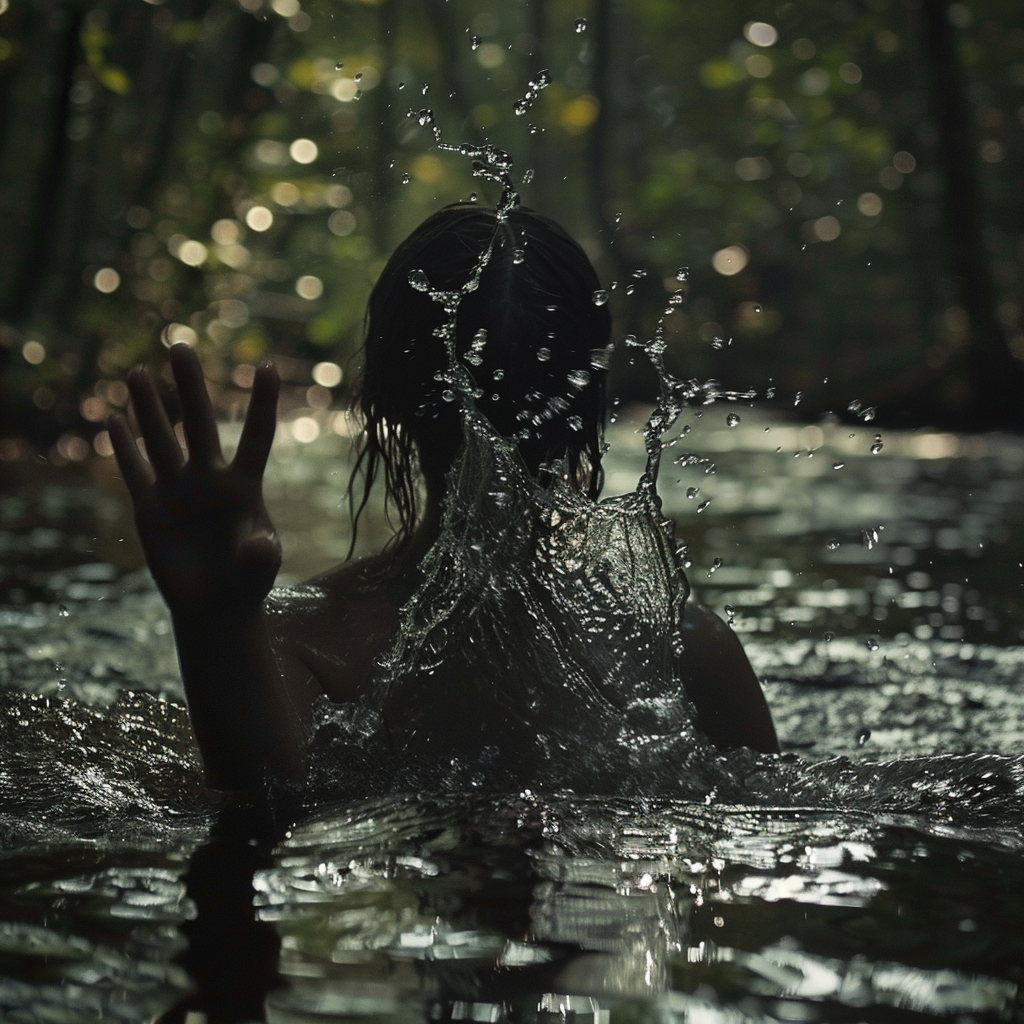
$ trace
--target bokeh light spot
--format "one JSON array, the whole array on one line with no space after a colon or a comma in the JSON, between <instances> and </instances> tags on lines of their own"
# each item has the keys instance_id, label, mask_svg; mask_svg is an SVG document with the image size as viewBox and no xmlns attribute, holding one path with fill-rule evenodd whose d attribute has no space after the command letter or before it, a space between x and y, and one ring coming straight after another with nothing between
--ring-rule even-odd
<instances>
[{"instance_id":1,"label":"bokeh light spot","mask_svg":"<svg viewBox=\"0 0 1024 1024\"><path fill-rule=\"evenodd\" d=\"M100 292L104 294L110 294L117 290L121 282L120 274L113 268L109 267L104 267L97 271L93 279L93 286Z\"/></svg>"},{"instance_id":2,"label":"bokeh light spot","mask_svg":"<svg viewBox=\"0 0 1024 1024\"><path fill-rule=\"evenodd\" d=\"M718 250L712 257L712 265L715 271L724 276L733 276L743 270L749 261L749 257L745 249L740 246L735 245Z\"/></svg>"},{"instance_id":3,"label":"bokeh light spot","mask_svg":"<svg viewBox=\"0 0 1024 1024\"><path fill-rule=\"evenodd\" d=\"M857 200L857 207L859 211L866 216L877 216L882 212L883 206L882 200L876 193L870 192L865 192L860 195Z\"/></svg>"},{"instance_id":4,"label":"bokeh light spot","mask_svg":"<svg viewBox=\"0 0 1024 1024\"><path fill-rule=\"evenodd\" d=\"M343 373L342 369L338 364L328 361L323 361L314 366L312 372L312 377L315 383L326 388L331 388L340 384L343 377Z\"/></svg>"},{"instance_id":5,"label":"bokeh light spot","mask_svg":"<svg viewBox=\"0 0 1024 1024\"><path fill-rule=\"evenodd\" d=\"M290 426L290 431L294 439L301 443L310 443L316 440L320 433L320 426L315 418L308 416L302 416L294 420Z\"/></svg>"},{"instance_id":6,"label":"bokeh light spot","mask_svg":"<svg viewBox=\"0 0 1024 1024\"><path fill-rule=\"evenodd\" d=\"M179 260L189 266L198 267L205 261L208 254L207 247L200 242L195 240L187 240L179 248L177 254Z\"/></svg>"},{"instance_id":7,"label":"bokeh light spot","mask_svg":"<svg viewBox=\"0 0 1024 1024\"><path fill-rule=\"evenodd\" d=\"M321 279L313 275L304 275L299 277L295 284L295 291L302 298L308 300L314 300L320 297L323 293L324 287Z\"/></svg>"},{"instance_id":8,"label":"bokeh light spot","mask_svg":"<svg viewBox=\"0 0 1024 1024\"><path fill-rule=\"evenodd\" d=\"M289 148L289 154L296 163L303 164L311 164L316 160L319 153L316 143L309 139L304 138L300 138L293 141Z\"/></svg>"},{"instance_id":9,"label":"bokeh light spot","mask_svg":"<svg viewBox=\"0 0 1024 1024\"><path fill-rule=\"evenodd\" d=\"M172 322L165 327L161 335L161 341L167 348L180 342L193 346L198 342L198 336L195 330L186 324Z\"/></svg>"},{"instance_id":10,"label":"bokeh light spot","mask_svg":"<svg viewBox=\"0 0 1024 1024\"><path fill-rule=\"evenodd\" d=\"M22 355L25 360L32 365L39 365L44 361L46 354L44 346L38 340L30 340L22 346Z\"/></svg>"},{"instance_id":11,"label":"bokeh light spot","mask_svg":"<svg viewBox=\"0 0 1024 1024\"><path fill-rule=\"evenodd\" d=\"M272 213L267 207L258 205L249 209L245 216L246 223L253 230L259 232L265 232L272 226L274 218Z\"/></svg>"},{"instance_id":12,"label":"bokeh light spot","mask_svg":"<svg viewBox=\"0 0 1024 1024\"><path fill-rule=\"evenodd\" d=\"M743 33L748 42L761 47L768 47L774 45L778 39L778 32L771 24L758 21L751 21L744 26Z\"/></svg>"},{"instance_id":13,"label":"bokeh light spot","mask_svg":"<svg viewBox=\"0 0 1024 1024\"><path fill-rule=\"evenodd\" d=\"M217 244L226 246L234 244L238 242L241 235L241 228L237 221L230 219L220 219L213 224L211 228L211 237Z\"/></svg>"}]
</instances>

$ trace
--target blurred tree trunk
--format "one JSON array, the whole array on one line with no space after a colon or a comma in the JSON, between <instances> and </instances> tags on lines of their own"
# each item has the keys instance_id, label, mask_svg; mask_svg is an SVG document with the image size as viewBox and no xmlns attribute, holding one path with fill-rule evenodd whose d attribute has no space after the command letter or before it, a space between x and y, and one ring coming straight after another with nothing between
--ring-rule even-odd
<instances>
[{"instance_id":1,"label":"blurred tree trunk","mask_svg":"<svg viewBox=\"0 0 1024 1024\"><path fill-rule=\"evenodd\" d=\"M611 24L612 13L610 0L595 0L588 23L589 41L592 49L590 85L598 103L597 115L587 134L587 168L592 221L606 245L613 238L614 226L608 213L610 198L608 187L609 160L612 131L610 120L612 83ZM612 258L617 262L617 253Z\"/></svg>"},{"instance_id":2,"label":"blurred tree trunk","mask_svg":"<svg viewBox=\"0 0 1024 1024\"><path fill-rule=\"evenodd\" d=\"M395 142L396 119L391 100L391 83L389 78L394 62L394 40L399 24L398 0L384 0L379 9L378 24L378 39L382 54L382 81L373 94L374 116L379 128L375 135L375 147L372 171L374 203L372 231L377 254L388 253L392 245L391 226L394 220L391 208L394 197L394 171L391 165L391 155Z\"/></svg>"},{"instance_id":3,"label":"blurred tree trunk","mask_svg":"<svg viewBox=\"0 0 1024 1024\"><path fill-rule=\"evenodd\" d=\"M0 318L20 324L32 309L47 275L54 250L55 235L58 230L59 197L65 176L69 152L68 122L70 111L70 92L76 67L81 57L79 41L84 15L79 8L62 11L62 21L55 21L57 11L49 15L37 13L34 24L26 34L26 42L33 46L38 63L22 72L27 78L32 79L42 95L51 101L44 126L34 125L36 131L43 127L47 144L40 153L36 166L29 171L34 184L27 198L29 212L22 231L23 248L15 255L16 265Z\"/></svg>"},{"instance_id":4,"label":"blurred tree trunk","mask_svg":"<svg viewBox=\"0 0 1024 1024\"><path fill-rule=\"evenodd\" d=\"M939 149L945 176L945 214L951 253L951 269L972 327L968 357L971 394L969 408L954 416L955 425L973 429L1024 428L1024 371L1009 352L1004 334L995 316L995 295L982 230L975 134L970 119L962 70L959 64L946 0L925 0L921 9L922 47L929 73L933 114L938 129Z\"/></svg>"}]
</instances>

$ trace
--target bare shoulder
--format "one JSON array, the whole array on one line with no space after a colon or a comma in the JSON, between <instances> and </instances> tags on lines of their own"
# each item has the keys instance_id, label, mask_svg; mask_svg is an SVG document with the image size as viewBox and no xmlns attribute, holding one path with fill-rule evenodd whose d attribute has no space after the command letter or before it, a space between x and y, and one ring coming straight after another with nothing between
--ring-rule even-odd
<instances>
[{"instance_id":1,"label":"bare shoulder","mask_svg":"<svg viewBox=\"0 0 1024 1024\"><path fill-rule=\"evenodd\" d=\"M710 609L694 603L686 605L680 629L683 649L677 660L677 672L697 712L697 725L717 747L747 746L770 754L779 751L778 743L768 707L759 683L740 642L734 631Z\"/></svg>"},{"instance_id":2,"label":"bare shoulder","mask_svg":"<svg viewBox=\"0 0 1024 1024\"><path fill-rule=\"evenodd\" d=\"M267 608L273 645L281 660L290 664L292 674L299 676L305 671L332 700L357 700L367 696L377 660L396 630L405 588L397 584L387 557L376 556L355 562L343 564L302 584L275 590L268 599Z\"/></svg>"}]
</instances>

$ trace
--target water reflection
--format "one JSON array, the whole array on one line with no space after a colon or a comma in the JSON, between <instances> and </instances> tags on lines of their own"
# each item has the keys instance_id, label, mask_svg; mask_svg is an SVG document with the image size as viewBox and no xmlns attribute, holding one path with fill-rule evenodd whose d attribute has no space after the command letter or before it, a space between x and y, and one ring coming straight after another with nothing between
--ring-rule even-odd
<instances>
[{"instance_id":1,"label":"water reflection","mask_svg":"<svg viewBox=\"0 0 1024 1024\"><path fill-rule=\"evenodd\" d=\"M598 1020L623 1012L645 1019L708 1014L712 1019L829 1019L842 1007L871 1016L887 1006L899 1020L918 1014L1007 1013L1018 992L1009 958L993 954L992 937L950 945L996 923L978 904L995 893L961 886L975 853L970 842L934 843L909 830L814 812L697 812L691 805L613 806L582 800L474 802L384 802L307 824L286 841L276 866L262 873L257 887L282 932L282 972L289 986L270 995L271 1020L360 1015L440 1020L533 1020L570 1010ZM862 956L874 943L892 958ZM522 908L519 917L502 917L511 903Z\"/></svg>"},{"instance_id":2,"label":"water reflection","mask_svg":"<svg viewBox=\"0 0 1024 1024\"><path fill-rule=\"evenodd\" d=\"M1019 761L978 757L872 766L803 766L840 753L870 763L906 755L1024 750L1019 625L1020 540L1015 535L1024 445L1014 439L886 432L878 455L874 430L778 424L745 408L734 428L715 405L675 444L704 458L664 480L666 509L678 516L700 597L720 609L728 603L768 692L784 743L802 754L769 773L739 762L713 768L734 788L691 801L521 796L394 797L322 808L273 851L271 838L219 829L204 846L210 821L183 712L166 615L132 554L124 504L99 459L60 478L20 465L0 506L0 787L0 1019L152 1019L199 987L205 994L241 985L250 1015L280 1021L361 1017L426 1020L831 1020L999 1019L1020 1015L1023 952ZM284 443L269 487L295 577L320 568L346 546L337 467L349 441L326 430L314 444ZM611 437L610 489L633 486L643 441L626 415ZM714 501L700 517L685 492L694 486ZM787 801L844 810L778 808Z\"/></svg>"}]
</instances>

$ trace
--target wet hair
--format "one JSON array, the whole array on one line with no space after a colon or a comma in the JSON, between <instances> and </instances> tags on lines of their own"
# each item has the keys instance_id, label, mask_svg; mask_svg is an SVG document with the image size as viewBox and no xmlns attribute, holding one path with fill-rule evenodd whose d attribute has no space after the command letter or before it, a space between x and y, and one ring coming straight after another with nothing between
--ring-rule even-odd
<instances>
[{"instance_id":1,"label":"wet hair","mask_svg":"<svg viewBox=\"0 0 1024 1024\"><path fill-rule=\"evenodd\" d=\"M473 204L455 204L433 214L399 245L380 275L369 299L362 373L354 404L365 425L349 490L354 546L356 525L377 479L383 474L387 518L397 521L393 549L398 551L411 538L418 516L417 465L429 492L439 493L460 448L462 436L460 409L443 378L447 365L444 340L437 334L449 318L441 303L409 283L424 274L431 291L460 291L489 245L493 248L475 289L462 297L457 311L455 345L459 360L472 377L478 392L477 407L501 436L515 439L529 472L543 484L549 477L549 465L563 459L573 483L594 499L601 490L605 379L610 328L609 309L592 301L600 281L580 245L554 221L521 206L511 210L505 220ZM357 504L355 485L361 472L363 490Z\"/></svg>"}]
</instances>

